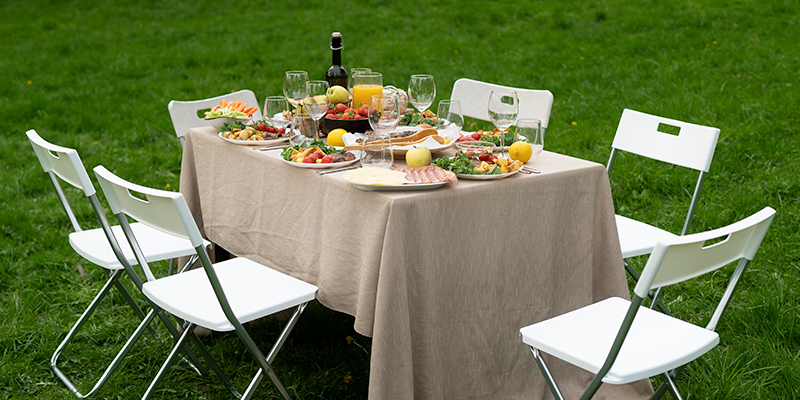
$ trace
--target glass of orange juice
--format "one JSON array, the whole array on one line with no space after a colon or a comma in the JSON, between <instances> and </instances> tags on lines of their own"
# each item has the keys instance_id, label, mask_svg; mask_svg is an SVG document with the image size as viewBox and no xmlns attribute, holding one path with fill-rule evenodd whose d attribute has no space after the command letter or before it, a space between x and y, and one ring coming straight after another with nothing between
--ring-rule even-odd
<instances>
[{"instance_id":1,"label":"glass of orange juice","mask_svg":"<svg viewBox=\"0 0 800 400\"><path fill-rule=\"evenodd\" d=\"M360 73L354 76L353 77L353 95L352 108L357 108L364 104L369 105L371 96L376 95L381 95L383 92L382 73L372 72L370 73Z\"/></svg>"}]
</instances>

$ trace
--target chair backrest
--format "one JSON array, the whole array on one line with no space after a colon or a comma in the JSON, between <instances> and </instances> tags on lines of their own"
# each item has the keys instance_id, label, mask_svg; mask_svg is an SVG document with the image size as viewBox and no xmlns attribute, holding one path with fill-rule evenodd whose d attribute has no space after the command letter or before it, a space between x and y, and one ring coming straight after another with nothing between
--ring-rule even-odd
<instances>
[{"instance_id":1,"label":"chair backrest","mask_svg":"<svg viewBox=\"0 0 800 400\"><path fill-rule=\"evenodd\" d=\"M693 169L700 172L680 235L687 234L696 208L705 178L711 163L720 132L718 128L703 126L648 114L628 109L624 109L613 143L610 156L606 168L610 175L618 150L624 151L660 161ZM662 132L667 127L679 128L677 134Z\"/></svg>"},{"instance_id":2,"label":"chair backrest","mask_svg":"<svg viewBox=\"0 0 800 400\"><path fill-rule=\"evenodd\" d=\"M95 189L76 150L59 146L48 142L39 136L35 130L28 130L26 134L32 146L43 169L48 175L60 201L66 212L76 233L82 230L66 197L59 183L58 178L83 191L86 196L91 198L95 197Z\"/></svg>"},{"instance_id":3,"label":"chair backrest","mask_svg":"<svg viewBox=\"0 0 800 400\"><path fill-rule=\"evenodd\" d=\"M239 99L245 102L249 106L255 106L259 109L251 116L255 120L261 120L263 117L255 95L252 91L247 89L206 99L190 101L181 101L173 100L168 103L168 108L170 115L177 137L182 141L185 136L188 129L207 126L207 123L204 118L197 115L199 110L208 109L218 105L221 100L232 101Z\"/></svg>"},{"instance_id":4,"label":"chair backrest","mask_svg":"<svg viewBox=\"0 0 800 400\"><path fill-rule=\"evenodd\" d=\"M612 144L612 150L617 149L653 159L693 169L704 172L708 172L713 156L720 131L716 128L693 124L631 110L626 108L623 113ZM680 128L677 134L666 133L659 130L661 125Z\"/></svg>"},{"instance_id":5,"label":"chair backrest","mask_svg":"<svg viewBox=\"0 0 800 400\"><path fill-rule=\"evenodd\" d=\"M766 207L760 211L742 220L722 228L674 238L667 243L658 243L651 254L633 292L640 298L645 298L651 289L660 288L685 281L716 270L738 260L739 262L706 328L714 331L732 297L734 291L748 264L754 257L775 214L775 210L770 207Z\"/></svg>"},{"instance_id":6,"label":"chair backrest","mask_svg":"<svg viewBox=\"0 0 800 400\"><path fill-rule=\"evenodd\" d=\"M517 92L520 104L518 118L533 118L541 120L544 130L548 127L550 115L553 103L553 94L547 90L539 90L515 88L483 82L466 78L460 78L454 84L451 95L451 99L461 101L463 115L469 117L486 121L490 120L487 107L491 92L498 89L513 90Z\"/></svg>"},{"instance_id":7,"label":"chair backrest","mask_svg":"<svg viewBox=\"0 0 800 400\"><path fill-rule=\"evenodd\" d=\"M141 223L173 235L189 239L195 248L203 248L203 239L182 194L180 193L154 189L131 183L120 178L109 171L102 165L94 168L95 173L112 211L117 217L141 266L144 271L148 281L156 280L144 259L139 259L140 253L133 237L128 228L126 215ZM132 194L137 193L140 197Z\"/></svg>"}]
</instances>

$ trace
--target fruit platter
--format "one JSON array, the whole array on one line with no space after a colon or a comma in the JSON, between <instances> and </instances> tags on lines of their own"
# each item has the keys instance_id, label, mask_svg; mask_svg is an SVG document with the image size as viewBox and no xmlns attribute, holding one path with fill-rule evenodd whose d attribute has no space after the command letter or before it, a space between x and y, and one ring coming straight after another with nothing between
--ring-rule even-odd
<instances>
[{"instance_id":1,"label":"fruit platter","mask_svg":"<svg viewBox=\"0 0 800 400\"><path fill-rule=\"evenodd\" d=\"M346 166L354 163L360 159L355 153L328 146L322 141L313 141L308 144L305 141L296 145L284 147L281 153L281 158L290 165L301 168L320 169Z\"/></svg>"},{"instance_id":2,"label":"fruit platter","mask_svg":"<svg viewBox=\"0 0 800 400\"><path fill-rule=\"evenodd\" d=\"M282 127L276 127L265 121L256 121L249 124L239 121L234 120L223 124L219 129L218 136L222 139L230 143L241 145L262 146L277 144L285 142L289 140L291 133Z\"/></svg>"}]
</instances>

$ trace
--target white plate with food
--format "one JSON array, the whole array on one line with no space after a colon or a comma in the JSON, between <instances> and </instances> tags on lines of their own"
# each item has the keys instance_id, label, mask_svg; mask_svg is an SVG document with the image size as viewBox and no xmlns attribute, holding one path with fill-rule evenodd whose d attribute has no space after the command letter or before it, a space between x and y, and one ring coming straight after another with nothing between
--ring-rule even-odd
<instances>
[{"instance_id":1,"label":"white plate with food","mask_svg":"<svg viewBox=\"0 0 800 400\"><path fill-rule=\"evenodd\" d=\"M366 167L346 172L343 176L343 180L352 184L361 190L370 191L393 190L422 190L433 189L441 187L447 183L457 184L458 179L454 174L439 167L431 166L418 168L397 168L392 170L388 169L371 167Z\"/></svg>"},{"instance_id":2,"label":"white plate with food","mask_svg":"<svg viewBox=\"0 0 800 400\"><path fill-rule=\"evenodd\" d=\"M290 136L282 137L277 139L255 140L250 140L232 139L226 138L222 136L222 132L219 132L218 135L221 139L226 141L237 145L254 146L263 146L274 145L287 142L290 138Z\"/></svg>"},{"instance_id":3,"label":"white plate with food","mask_svg":"<svg viewBox=\"0 0 800 400\"><path fill-rule=\"evenodd\" d=\"M507 173L495 174L455 174L459 179L476 180L494 180L503 179L511 176L520 172L519 168L518 170Z\"/></svg>"},{"instance_id":4,"label":"white plate with food","mask_svg":"<svg viewBox=\"0 0 800 400\"><path fill-rule=\"evenodd\" d=\"M455 145L455 141L458 137L457 133L451 131L441 132L437 131L437 134L443 138L447 139L447 143L440 143L432 137L425 138L425 141L411 145L393 144L392 148L394 156L405 156L407 151L416 147L427 147L433 153L442 151L450 148ZM400 127L390 133L393 139L401 137L410 136L422 129L415 127ZM357 145L364 138L364 134L360 133L347 133L342 136L345 145Z\"/></svg>"},{"instance_id":5,"label":"white plate with food","mask_svg":"<svg viewBox=\"0 0 800 400\"><path fill-rule=\"evenodd\" d=\"M288 160L281 159L286 163L294 167L310 169L325 169L330 168L343 167L351 165L360 160L358 156L356 156L355 159L344 161L339 162L323 163L300 163Z\"/></svg>"}]
</instances>

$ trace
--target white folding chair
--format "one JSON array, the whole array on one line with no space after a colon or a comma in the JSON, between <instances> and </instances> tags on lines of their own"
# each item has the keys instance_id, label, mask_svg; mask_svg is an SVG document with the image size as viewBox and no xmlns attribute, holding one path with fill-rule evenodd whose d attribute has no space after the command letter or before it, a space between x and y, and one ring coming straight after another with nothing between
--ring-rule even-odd
<instances>
[{"instance_id":1,"label":"white folding chair","mask_svg":"<svg viewBox=\"0 0 800 400\"><path fill-rule=\"evenodd\" d=\"M614 138L607 169L610 175L616 156L620 150L648 158L699 171L699 175L680 235L687 235L698 202L701 189L712 160L720 130L716 128L698 125L647 114L625 108ZM650 253L658 241L674 238L675 234L651 225L617 214L616 220L621 248L626 270L637 281L639 274L627 259L633 257ZM654 302L650 306L658 306L663 312L670 312L663 304ZM677 134L662 132L669 127L680 129Z\"/></svg>"},{"instance_id":2,"label":"white folding chair","mask_svg":"<svg viewBox=\"0 0 800 400\"><path fill-rule=\"evenodd\" d=\"M556 317L520 329L523 342L529 347L556 400L564 398L541 353L546 353L596 375L580 399L590 399L603 383L623 384L658 375L662 377L663 382L650 399L660 398L668 389L675 399L681 399L673 380L682 366L706 353L719 343L719 336L715 330L745 269L757 251L775 214L773 208L767 207L752 216L723 228L685 236L676 236L658 243L652 253L635 288L631 301L618 298L610 298ZM651 289L679 283L719 269L738 260L737 265L721 298L705 328L641 306Z\"/></svg>"},{"instance_id":3,"label":"white folding chair","mask_svg":"<svg viewBox=\"0 0 800 400\"><path fill-rule=\"evenodd\" d=\"M488 103L491 92L500 89L517 91L519 100L519 109L518 118L533 118L541 120L543 133L547 128L554 99L552 93L547 90L535 90L509 87L488 83L466 78L460 78L454 84L451 95L451 99L460 101L462 106L462 112L464 116L479 119L485 121L490 121L488 110Z\"/></svg>"},{"instance_id":4,"label":"white folding chair","mask_svg":"<svg viewBox=\"0 0 800 400\"><path fill-rule=\"evenodd\" d=\"M175 316L188 322L181 337L144 394L143 399L149 398L155 391L179 349L189 337L197 338L193 332L196 325L217 331L235 331L259 365L259 370L244 393L240 395L222 376L232 393L241 398L250 398L266 372L286 400L291 397L272 369L271 364L308 302L314 299L317 287L242 257L236 258L213 264L206 253L202 238L183 196L179 193L157 190L130 183L114 175L101 165L94 170L113 212L117 217L147 279L141 287L143 293L154 303ZM196 253L203 267L158 279L152 274L146 260L141 258L137 242L145 239L129 228L127 217L174 235L189 239L195 246ZM267 356L263 354L241 324L293 307L296 310Z\"/></svg>"},{"instance_id":5,"label":"white folding chair","mask_svg":"<svg viewBox=\"0 0 800 400\"><path fill-rule=\"evenodd\" d=\"M97 197L95 190L76 150L55 145L46 141L33 130L28 130L26 134L44 170L47 174L74 228L74 232L69 235L69 243L77 253L89 261L104 268L110 277L106 283L70 330L53 354L50 363L55 374L77 397L82 398L92 395L101 387L117 367L152 319L152 311L146 317L119 280L125 271L124 264L136 264L136 258L130 246L124 245L119 249L113 248L108 236L125 237L120 226L110 226ZM62 352L89 318L112 287L116 287L123 298L142 322L92 388L84 395L76 387L57 366L57 360ZM177 257L191 256L195 254L194 246L188 240L164 233L142 224L131 224L131 229L145 239L139 243L145 258L152 262L170 259L170 266ZM61 186L59 179L83 191L90 202L102 227L83 231ZM173 325L173 335L178 338L178 334ZM195 361L194 355L189 356Z\"/></svg>"},{"instance_id":6,"label":"white folding chair","mask_svg":"<svg viewBox=\"0 0 800 400\"><path fill-rule=\"evenodd\" d=\"M187 101L183 101L171 100L168 104L168 108L175 132L182 146L183 146L185 135L190 128L204 127L208 125L203 116L198 115L199 111L212 108L218 105L221 100L232 101L239 99L245 102L249 106L255 106L259 109L252 115L252 119L257 121L263 119L255 94L250 90L245 89L231 93L201 100Z\"/></svg>"}]
</instances>

